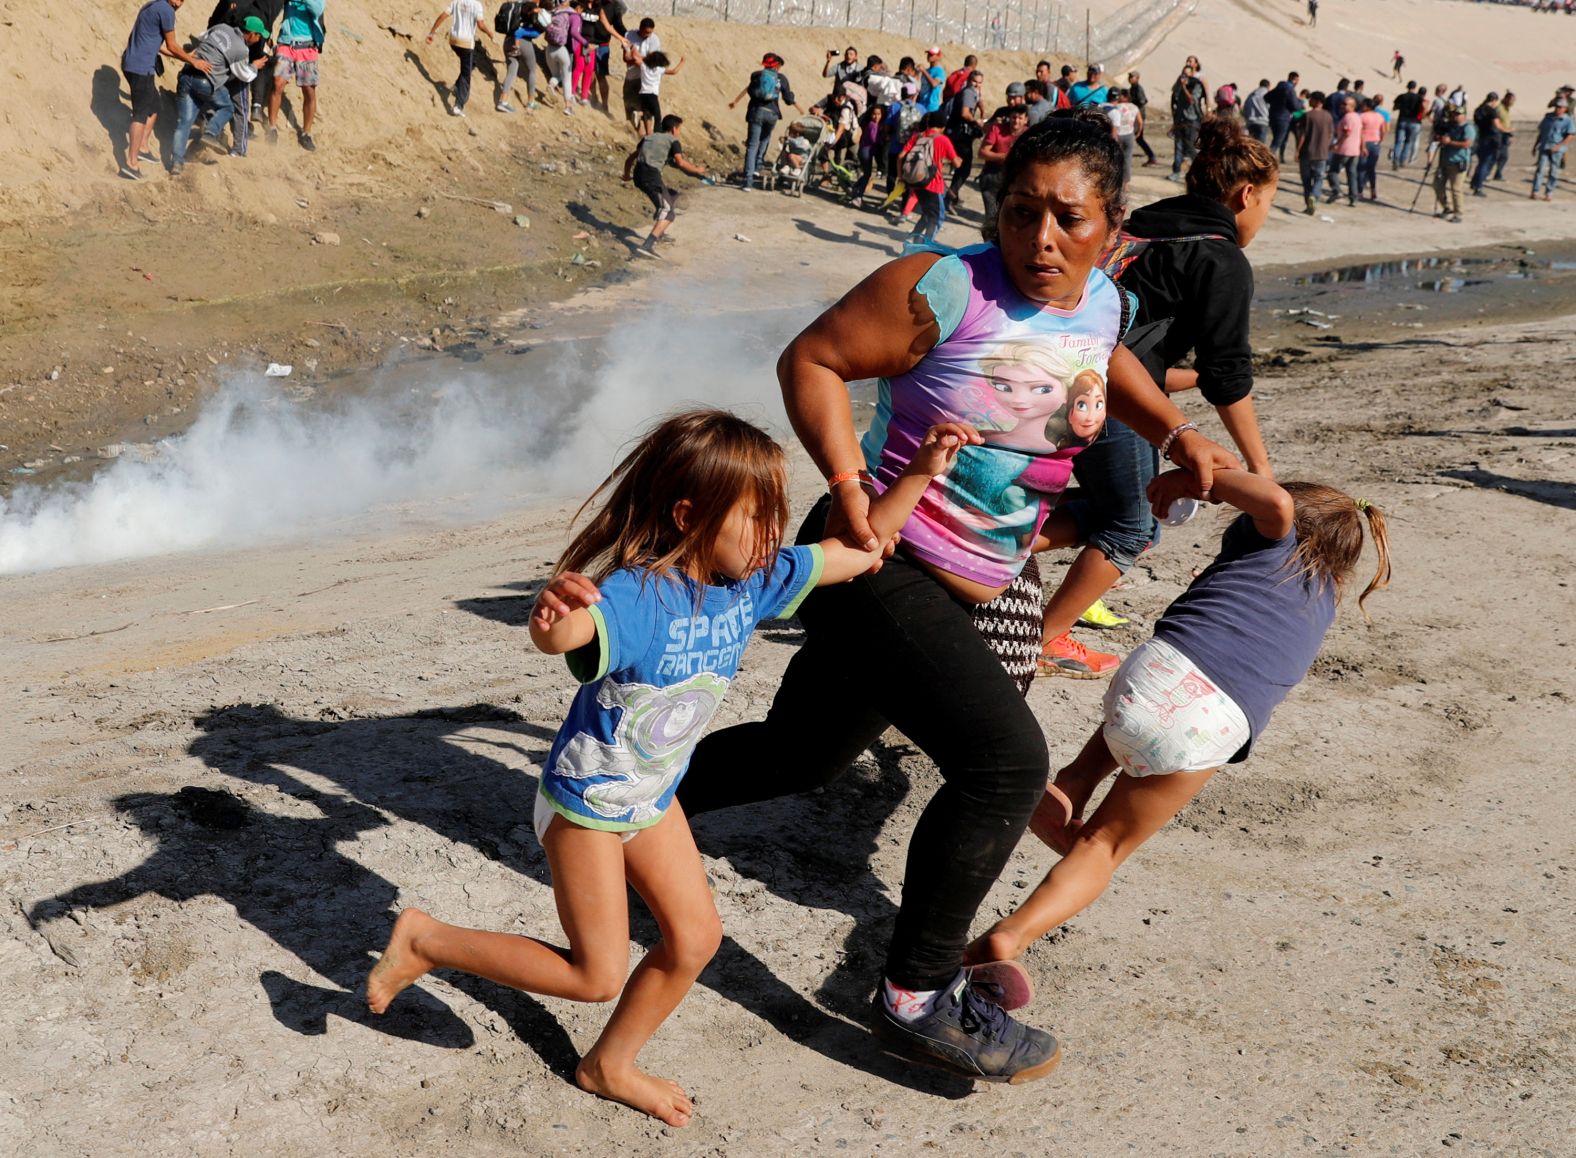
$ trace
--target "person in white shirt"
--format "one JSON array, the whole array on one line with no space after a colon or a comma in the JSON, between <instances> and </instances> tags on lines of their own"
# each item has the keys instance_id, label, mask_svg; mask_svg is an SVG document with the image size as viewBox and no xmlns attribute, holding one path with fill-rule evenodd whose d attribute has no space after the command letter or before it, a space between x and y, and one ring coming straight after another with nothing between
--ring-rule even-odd
<instances>
[{"instance_id":1,"label":"person in white shirt","mask_svg":"<svg viewBox=\"0 0 1576 1158\"><path fill-rule=\"evenodd\" d=\"M484 22L484 11L481 0L451 0L450 6L439 12L425 40L430 44L445 21L451 21L449 43L458 58L459 73L451 89L452 102L449 111L452 116L462 117L470 95L476 37L478 30L495 40L494 31Z\"/></svg>"}]
</instances>

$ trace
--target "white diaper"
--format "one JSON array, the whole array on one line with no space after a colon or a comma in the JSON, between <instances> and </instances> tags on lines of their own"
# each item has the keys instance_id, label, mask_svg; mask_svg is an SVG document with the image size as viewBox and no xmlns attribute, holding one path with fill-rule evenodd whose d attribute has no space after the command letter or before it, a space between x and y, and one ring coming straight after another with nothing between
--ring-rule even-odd
<instances>
[{"instance_id":1,"label":"white diaper","mask_svg":"<svg viewBox=\"0 0 1576 1158\"><path fill-rule=\"evenodd\" d=\"M539 790L536 795L533 820L535 831L539 841L543 841L554 818L561 815L552 807L545 793ZM637 835L640 830L631 830L620 834L622 841L626 844ZM566 823L574 823L566 818Z\"/></svg>"},{"instance_id":2,"label":"white diaper","mask_svg":"<svg viewBox=\"0 0 1576 1158\"><path fill-rule=\"evenodd\" d=\"M1239 705L1217 688L1187 656L1160 639L1150 639L1132 651L1117 670L1105 694L1103 735L1112 754L1126 772L1136 777L1213 769L1226 764L1251 738L1251 727Z\"/></svg>"}]
</instances>

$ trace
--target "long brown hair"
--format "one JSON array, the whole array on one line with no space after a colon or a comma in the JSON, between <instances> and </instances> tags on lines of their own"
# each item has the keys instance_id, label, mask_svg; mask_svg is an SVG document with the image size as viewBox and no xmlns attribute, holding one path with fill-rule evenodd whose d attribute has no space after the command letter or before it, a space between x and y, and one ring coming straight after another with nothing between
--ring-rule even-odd
<instances>
[{"instance_id":1,"label":"long brown hair","mask_svg":"<svg viewBox=\"0 0 1576 1158\"><path fill-rule=\"evenodd\" d=\"M775 554L788 516L784 451L764 430L725 411L706 409L673 414L648 431L576 512L575 521L601 500L599 508L557 562L555 574L571 571L586 573L598 584L618 568L640 569L651 575L678 573L709 579L716 571L716 543L724 521L739 500L753 499L766 536L762 553ZM681 528L676 510L682 502L688 505Z\"/></svg>"},{"instance_id":2,"label":"long brown hair","mask_svg":"<svg viewBox=\"0 0 1576 1158\"><path fill-rule=\"evenodd\" d=\"M1389 585L1391 570L1385 515L1368 501L1361 502L1332 487L1312 482L1285 482L1280 485L1292 496L1295 510L1294 526L1298 542L1292 561L1299 574L1316 583L1332 585L1338 601L1362 553L1364 516L1377 554L1377 570L1357 601L1366 619L1365 602L1368 595Z\"/></svg>"},{"instance_id":3,"label":"long brown hair","mask_svg":"<svg viewBox=\"0 0 1576 1158\"><path fill-rule=\"evenodd\" d=\"M1215 114L1205 119L1200 128L1197 154L1187 174L1186 187L1189 193L1224 204L1244 185L1265 186L1279 174L1279 163L1269 146L1247 135L1241 121L1234 117Z\"/></svg>"}]
</instances>

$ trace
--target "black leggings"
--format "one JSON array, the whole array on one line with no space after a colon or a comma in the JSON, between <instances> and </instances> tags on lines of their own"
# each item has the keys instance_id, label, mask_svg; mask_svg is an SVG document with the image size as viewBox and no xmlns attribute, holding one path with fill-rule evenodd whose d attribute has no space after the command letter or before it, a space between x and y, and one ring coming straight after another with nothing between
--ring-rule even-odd
<instances>
[{"instance_id":1,"label":"black leggings","mask_svg":"<svg viewBox=\"0 0 1576 1158\"><path fill-rule=\"evenodd\" d=\"M974 138L968 135L966 129L955 138L950 138L959 157L950 186L950 197L955 201L959 198L960 193L972 171L974 156Z\"/></svg>"},{"instance_id":2,"label":"black leggings","mask_svg":"<svg viewBox=\"0 0 1576 1158\"><path fill-rule=\"evenodd\" d=\"M678 795L687 815L809 791L834 781L892 724L935 761L944 783L923 811L910 840L900 908L884 972L895 985L918 990L939 989L956 975L976 912L1022 835L1045 786L1049 753L1039 724L1007 670L971 621L971 610L900 554L875 574L815 590L800 609L808 639L790 662L766 720L715 731L698 745ZM800 528L800 543L820 540L828 503L824 498Z\"/></svg>"}]
</instances>

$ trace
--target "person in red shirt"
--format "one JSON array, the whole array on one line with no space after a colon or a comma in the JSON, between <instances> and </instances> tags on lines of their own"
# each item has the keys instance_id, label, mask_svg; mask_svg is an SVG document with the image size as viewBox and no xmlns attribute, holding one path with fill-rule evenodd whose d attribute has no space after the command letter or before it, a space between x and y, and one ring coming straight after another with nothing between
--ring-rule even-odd
<instances>
[{"instance_id":1,"label":"person in red shirt","mask_svg":"<svg viewBox=\"0 0 1576 1158\"><path fill-rule=\"evenodd\" d=\"M978 181L983 201L983 221L986 231L994 229L999 205L1004 165L1007 155L1018 138L1029 127L1029 111L1027 106L1007 106L990 123L981 144L980 157L983 165Z\"/></svg>"},{"instance_id":2,"label":"person in red shirt","mask_svg":"<svg viewBox=\"0 0 1576 1158\"><path fill-rule=\"evenodd\" d=\"M938 111L927 115L922 129L913 135L902 150L899 160L899 174L917 195L920 206L920 218L917 228L908 240L909 244L934 242L945 219L944 193L946 188L944 166L957 167L961 160L951 142L944 134L946 114ZM921 184L915 170L925 168L928 157L929 181Z\"/></svg>"},{"instance_id":3,"label":"person in red shirt","mask_svg":"<svg viewBox=\"0 0 1576 1158\"><path fill-rule=\"evenodd\" d=\"M977 56L971 54L965 57L962 67L952 72L945 81L943 92L943 102L948 101L955 97L967 81L970 75L977 67Z\"/></svg>"}]
</instances>

